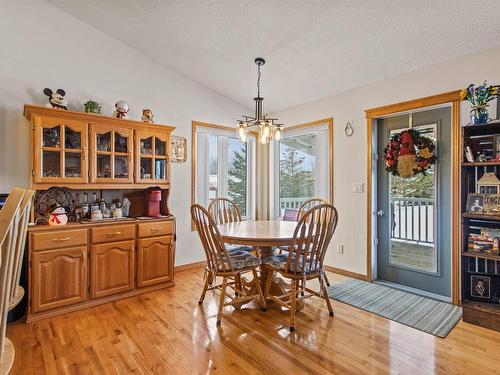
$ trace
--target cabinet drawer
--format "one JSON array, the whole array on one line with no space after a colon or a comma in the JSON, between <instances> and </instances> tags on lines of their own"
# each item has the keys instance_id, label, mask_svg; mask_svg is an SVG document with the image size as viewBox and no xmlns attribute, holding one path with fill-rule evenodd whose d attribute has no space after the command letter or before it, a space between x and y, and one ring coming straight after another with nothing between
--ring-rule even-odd
<instances>
[{"instance_id":1,"label":"cabinet drawer","mask_svg":"<svg viewBox=\"0 0 500 375\"><path fill-rule=\"evenodd\" d=\"M54 230L38 233L32 233L32 247L33 251L70 247L87 244L87 229L75 229L73 230Z\"/></svg>"},{"instance_id":2,"label":"cabinet drawer","mask_svg":"<svg viewBox=\"0 0 500 375\"><path fill-rule=\"evenodd\" d=\"M101 227L91 228L91 237L92 243L116 242L117 241L131 240L134 239L134 234L135 224L129 224L127 225L117 225Z\"/></svg>"},{"instance_id":3,"label":"cabinet drawer","mask_svg":"<svg viewBox=\"0 0 500 375\"><path fill-rule=\"evenodd\" d=\"M174 232L174 221L168 220L170 221L158 221L146 223L138 223L138 229L139 238L153 237L158 236L172 235Z\"/></svg>"}]
</instances>

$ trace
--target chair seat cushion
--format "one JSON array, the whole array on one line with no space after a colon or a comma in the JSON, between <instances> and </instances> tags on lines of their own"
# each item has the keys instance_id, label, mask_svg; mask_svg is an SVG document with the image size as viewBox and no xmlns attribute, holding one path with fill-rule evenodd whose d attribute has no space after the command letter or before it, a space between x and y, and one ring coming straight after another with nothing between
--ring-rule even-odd
<instances>
[{"instance_id":1,"label":"chair seat cushion","mask_svg":"<svg viewBox=\"0 0 500 375\"><path fill-rule=\"evenodd\" d=\"M252 251L254 248L250 246L238 245L233 245L227 244L226 247L227 251L231 253L248 252Z\"/></svg>"},{"instance_id":2,"label":"chair seat cushion","mask_svg":"<svg viewBox=\"0 0 500 375\"><path fill-rule=\"evenodd\" d=\"M261 265L261 260L257 257L247 252L236 252L228 254L234 270L240 270L257 266ZM230 271L230 267L225 260L224 263L219 266L219 271Z\"/></svg>"},{"instance_id":3,"label":"chair seat cushion","mask_svg":"<svg viewBox=\"0 0 500 375\"><path fill-rule=\"evenodd\" d=\"M289 255L289 253L285 253L283 254L275 255L268 257L262 259L262 264L275 269L285 271L285 270ZM312 268L306 260L305 270L304 268L304 274L307 274L318 271L313 263ZM295 264L296 255L294 251L292 254L292 261L290 265L290 269L289 272L293 272L294 262ZM301 256L299 261L298 270L302 268L303 257Z\"/></svg>"}]
</instances>

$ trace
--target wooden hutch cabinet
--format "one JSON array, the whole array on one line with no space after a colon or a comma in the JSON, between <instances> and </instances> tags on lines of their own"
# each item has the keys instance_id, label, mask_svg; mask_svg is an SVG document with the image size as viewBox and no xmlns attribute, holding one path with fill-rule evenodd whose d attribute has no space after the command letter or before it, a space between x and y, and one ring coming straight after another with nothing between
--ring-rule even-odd
<instances>
[{"instance_id":1,"label":"wooden hutch cabinet","mask_svg":"<svg viewBox=\"0 0 500 375\"><path fill-rule=\"evenodd\" d=\"M175 127L152 124L85 113L59 110L45 107L26 105L24 113L31 126L32 162L30 186L41 193L54 186L67 189L73 194L92 191L100 193L101 197L116 194L122 197L130 197L134 213L127 220L73 221L63 226L31 225L28 230L29 250L28 322L174 285L175 219L169 212L168 203L170 184L170 136ZM162 189L161 218L144 218L144 191L149 188Z\"/></svg>"}]
</instances>

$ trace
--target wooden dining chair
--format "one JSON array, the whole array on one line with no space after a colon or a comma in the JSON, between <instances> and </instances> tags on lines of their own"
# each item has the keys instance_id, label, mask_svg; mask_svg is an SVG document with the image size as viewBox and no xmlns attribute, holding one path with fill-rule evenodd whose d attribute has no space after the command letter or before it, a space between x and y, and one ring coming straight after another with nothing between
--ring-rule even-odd
<instances>
[{"instance_id":1,"label":"wooden dining chair","mask_svg":"<svg viewBox=\"0 0 500 375\"><path fill-rule=\"evenodd\" d=\"M262 259L263 266L270 269L265 288L264 295L266 299L270 299L289 309L290 309L290 331L294 331L295 325L296 304L298 300L302 300L314 296L322 297L326 302L330 315L333 316L333 310L327 293L325 275L323 263L328 246L338 223L338 212L332 204L319 204L306 212L297 223L291 244L293 251ZM291 281L291 289L286 293L280 296L269 295L272 279L276 273ZM307 281L318 279L320 286L320 292L307 288ZM303 282L303 288L306 294L299 297L299 282Z\"/></svg>"},{"instance_id":2,"label":"wooden dining chair","mask_svg":"<svg viewBox=\"0 0 500 375\"><path fill-rule=\"evenodd\" d=\"M24 253L24 239L26 232L23 226L28 224L23 218L25 214L23 212L29 204L24 199L27 190L20 188L14 188L10 193L3 207L0 211L0 317L0 373L8 373L14 359L15 351L12 343L6 336L7 317L10 310L21 300L14 297L15 284L18 280L17 270L19 269Z\"/></svg>"},{"instance_id":3,"label":"wooden dining chair","mask_svg":"<svg viewBox=\"0 0 500 375\"><path fill-rule=\"evenodd\" d=\"M225 198L216 198L210 203L208 207L208 211L214 220L217 225L237 222L241 222L242 220L240 211L236 204L232 200ZM248 251L250 252L258 250L252 246L234 245L226 244L226 248L230 251L235 252L244 251Z\"/></svg>"},{"instance_id":4,"label":"wooden dining chair","mask_svg":"<svg viewBox=\"0 0 500 375\"><path fill-rule=\"evenodd\" d=\"M202 304L207 290L220 290L220 297L217 318L217 325L221 325L222 313L224 307L230 305L238 309L243 304L247 303L256 298L258 298L264 310L266 306L266 302L261 288L260 281L257 270L261 263L259 258L247 252L232 253L227 250L218 230L216 223L207 210L200 205L196 204L191 207L191 215L204 249L206 258L205 275L205 282L198 304ZM242 288L241 276L248 272L252 273L253 279L251 285L246 285ZM222 277L222 284L216 285L212 284L216 277ZM228 287L234 291L234 296L228 293ZM226 303L226 296L230 301Z\"/></svg>"}]
</instances>

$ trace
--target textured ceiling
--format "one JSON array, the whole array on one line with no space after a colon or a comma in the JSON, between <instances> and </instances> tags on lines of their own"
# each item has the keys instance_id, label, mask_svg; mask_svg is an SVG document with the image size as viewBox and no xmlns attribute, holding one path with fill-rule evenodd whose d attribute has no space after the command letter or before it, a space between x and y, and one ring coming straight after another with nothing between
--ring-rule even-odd
<instances>
[{"instance_id":1,"label":"textured ceiling","mask_svg":"<svg viewBox=\"0 0 500 375\"><path fill-rule=\"evenodd\" d=\"M212 0L153 0L131 1L101 0L45 0L51 4L106 33L167 66L251 108L255 94L255 57L262 56L268 61L263 68L262 87L266 112L271 112L351 89L375 81L421 68L467 54L500 46L500 1L454 0L367 0L363 1L291 0Z\"/></svg>"}]
</instances>

